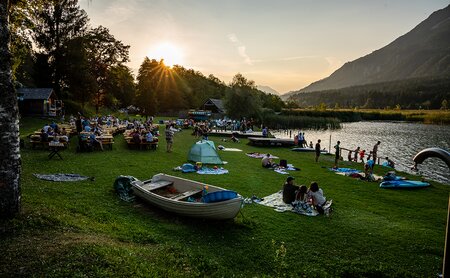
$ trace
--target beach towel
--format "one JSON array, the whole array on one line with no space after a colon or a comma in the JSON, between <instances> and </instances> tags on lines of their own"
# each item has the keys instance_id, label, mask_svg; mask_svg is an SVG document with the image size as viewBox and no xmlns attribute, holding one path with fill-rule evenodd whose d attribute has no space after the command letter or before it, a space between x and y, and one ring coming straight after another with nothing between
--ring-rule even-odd
<instances>
[{"instance_id":1,"label":"beach towel","mask_svg":"<svg viewBox=\"0 0 450 278\"><path fill-rule=\"evenodd\" d=\"M357 173L361 172L360 170L349 168L329 168L330 171L344 173Z\"/></svg>"},{"instance_id":2,"label":"beach towel","mask_svg":"<svg viewBox=\"0 0 450 278\"><path fill-rule=\"evenodd\" d=\"M226 169L222 168L213 169L215 168L202 167L202 169L198 170L197 173L200 174L209 174L216 175L227 174L230 172Z\"/></svg>"},{"instance_id":3,"label":"beach towel","mask_svg":"<svg viewBox=\"0 0 450 278\"><path fill-rule=\"evenodd\" d=\"M262 158L266 156L268 154L264 153L246 153L247 156L254 158ZM278 159L280 157L274 156L270 154L270 158L274 159Z\"/></svg>"},{"instance_id":4,"label":"beach towel","mask_svg":"<svg viewBox=\"0 0 450 278\"><path fill-rule=\"evenodd\" d=\"M242 152L242 150L241 149L233 148L222 148L224 149L219 149L223 151L238 152Z\"/></svg>"},{"instance_id":5,"label":"beach towel","mask_svg":"<svg viewBox=\"0 0 450 278\"><path fill-rule=\"evenodd\" d=\"M78 174L63 174L59 173L57 174L32 174L36 177L43 180L52 181L62 182L63 181L68 182L77 181L81 181L89 179L89 177L80 175Z\"/></svg>"},{"instance_id":6,"label":"beach towel","mask_svg":"<svg viewBox=\"0 0 450 278\"><path fill-rule=\"evenodd\" d=\"M283 175L290 174L286 171L299 171L300 169L293 166L293 164L287 164L287 165L286 169L285 167L276 167L275 166L274 171L280 174L285 174Z\"/></svg>"},{"instance_id":7,"label":"beach towel","mask_svg":"<svg viewBox=\"0 0 450 278\"><path fill-rule=\"evenodd\" d=\"M320 214L316 211L317 210L311 208L311 209L304 208L301 206L297 206L294 208L291 204L287 204L283 202L282 197L282 190L279 191L263 198L262 199L261 201L257 202L258 204L274 208L275 212L285 212L287 211L309 216L316 216Z\"/></svg>"},{"instance_id":8,"label":"beach towel","mask_svg":"<svg viewBox=\"0 0 450 278\"><path fill-rule=\"evenodd\" d=\"M361 179L365 179L365 173L359 170L350 168L328 168L329 170L334 172L339 175L355 178ZM383 177L375 174L371 174L371 177L368 179L366 180L371 181L378 181L383 179Z\"/></svg>"}]
</instances>

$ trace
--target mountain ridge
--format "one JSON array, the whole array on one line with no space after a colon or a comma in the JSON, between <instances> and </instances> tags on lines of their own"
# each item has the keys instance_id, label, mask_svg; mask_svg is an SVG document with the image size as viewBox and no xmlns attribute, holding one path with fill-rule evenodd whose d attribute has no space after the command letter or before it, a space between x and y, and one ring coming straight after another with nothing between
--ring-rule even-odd
<instances>
[{"instance_id":1,"label":"mountain ridge","mask_svg":"<svg viewBox=\"0 0 450 278\"><path fill-rule=\"evenodd\" d=\"M265 85L257 85L257 89L267 94L273 94L279 96L282 94L280 93L274 89L269 86Z\"/></svg>"},{"instance_id":2,"label":"mountain ridge","mask_svg":"<svg viewBox=\"0 0 450 278\"><path fill-rule=\"evenodd\" d=\"M329 90L361 85L412 78L450 75L450 4L448 6L440 10L434 12L410 31L396 39L387 45L355 60L346 63L328 77L317 81L297 91L293 91L283 95L283 99L298 93Z\"/></svg>"}]
</instances>

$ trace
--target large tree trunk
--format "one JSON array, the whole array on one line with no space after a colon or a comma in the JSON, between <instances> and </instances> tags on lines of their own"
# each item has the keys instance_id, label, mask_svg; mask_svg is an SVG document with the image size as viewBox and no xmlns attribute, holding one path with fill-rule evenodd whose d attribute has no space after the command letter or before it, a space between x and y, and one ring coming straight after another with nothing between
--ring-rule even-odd
<instances>
[{"instance_id":1,"label":"large tree trunk","mask_svg":"<svg viewBox=\"0 0 450 278\"><path fill-rule=\"evenodd\" d=\"M9 47L10 36L8 20L8 14L9 0L0 0L0 218L7 218L14 217L20 210L20 171L21 165L19 143L19 124L17 98L12 81L12 74L11 65L12 59Z\"/></svg>"}]
</instances>

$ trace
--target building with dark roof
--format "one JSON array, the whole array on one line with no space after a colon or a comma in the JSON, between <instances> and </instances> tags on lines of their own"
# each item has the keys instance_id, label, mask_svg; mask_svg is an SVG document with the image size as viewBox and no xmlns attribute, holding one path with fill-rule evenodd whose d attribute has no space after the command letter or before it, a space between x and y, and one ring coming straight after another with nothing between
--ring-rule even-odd
<instances>
[{"instance_id":1,"label":"building with dark roof","mask_svg":"<svg viewBox=\"0 0 450 278\"><path fill-rule=\"evenodd\" d=\"M62 101L58 100L54 91L52 88L21 88L17 90L19 106L20 111L22 115L33 115L52 116L56 116L61 114L63 105Z\"/></svg>"},{"instance_id":2,"label":"building with dark roof","mask_svg":"<svg viewBox=\"0 0 450 278\"><path fill-rule=\"evenodd\" d=\"M214 114L218 114L222 115L226 113L226 109L225 108L222 100L220 99L208 99L199 109L211 111Z\"/></svg>"}]
</instances>

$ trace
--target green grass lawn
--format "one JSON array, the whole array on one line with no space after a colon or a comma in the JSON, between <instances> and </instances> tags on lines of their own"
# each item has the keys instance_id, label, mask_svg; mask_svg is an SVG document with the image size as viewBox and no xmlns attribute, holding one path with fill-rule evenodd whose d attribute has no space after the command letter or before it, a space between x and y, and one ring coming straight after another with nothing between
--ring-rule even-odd
<instances>
[{"instance_id":1,"label":"green grass lawn","mask_svg":"<svg viewBox=\"0 0 450 278\"><path fill-rule=\"evenodd\" d=\"M171 169L186 162L189 147L196 141L189 129L175 135L174 153L166 153L164 139L156 151L128 150L121 134L117 136L112 151L85 153L75 153L76 138L73 138L69 149L62 151L63 160L47 160L48 151L25 148L22 152L22 213L14 220L0 222L0 277L29 276L81 277L120 276L170 277L203 276L225 277L236 276L250 277L273 276L304 277L433 277L441 271L448 199L450 186L433 182L431 187L418 190L392 190L380 189L377 183L369 183L337 175L324 168L332 166L332 157L322 156L319 164L314 163L313 154L292 152L285 148L260 148L247 145L244 139L241 143L221 142L219 137L211 137L216 144L243 149L243 152L220 152L222 159L229 162L225 167L231 172L226 175L215 175L182 174ZM167 173L235 190L245 197L255 195L262 197L280 190L286 176L261 168L259 159L248 158L244 152L272 152L302 170L292 173L297 184L309 185L310 181L317 181L324 191L326 197L334 200L334 211L330 217L309 217L287 212L278 214L273 209L255 204L246 205L234 220L219 222L185 218L168 213L137 200L132 203L123 202L116 195L113 188L114 179L120 175L131 175L140 179L147 179L157 173ZM32 173L75 173L95 177L95 181L71 182L49 182L36 179ZM39 128L45 121L25 118L21 125L21 137ZM360 164L343 163L342 166L362 168ZM386 172L381 166L375 168L378 175Z\"/></svg>"}]
</instances>

